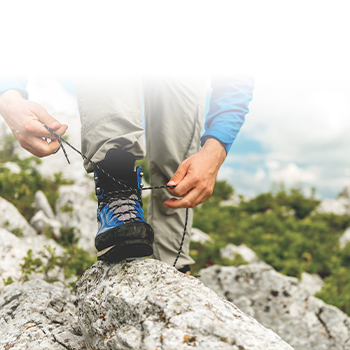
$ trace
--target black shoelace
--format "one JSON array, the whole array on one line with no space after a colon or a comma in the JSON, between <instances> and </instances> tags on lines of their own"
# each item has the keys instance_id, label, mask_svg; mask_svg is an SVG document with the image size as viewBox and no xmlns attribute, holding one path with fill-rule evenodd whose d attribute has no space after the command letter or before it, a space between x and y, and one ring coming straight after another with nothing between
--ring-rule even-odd
<instances>
[{"instance_id":1,"label":"black shoelace","mask_svg":"<svg viewBox=\"0 0 350 350\"><path fill-rule=\"evenodd\" d=\"M129 187L116 179L81 152L60 136L53 130L43 123L42 124L58 141L67 160L68 164L70 164L69 158L63 145L63 143L67 144L71 148L89 162L94 165L94 167L102 172L107 176L114 182L123 187L124 189L112 192L118 194L123 194L132 192L136 191L134 189ZM186 208L186 213L184 229L178 252L172 267L175 267L181 253L186 233L188 221L188 208ZM173 188L177 186L160 185L162 186L143 187L142 190L153 190L167 188Z\"/></svg>"}]
</instances>

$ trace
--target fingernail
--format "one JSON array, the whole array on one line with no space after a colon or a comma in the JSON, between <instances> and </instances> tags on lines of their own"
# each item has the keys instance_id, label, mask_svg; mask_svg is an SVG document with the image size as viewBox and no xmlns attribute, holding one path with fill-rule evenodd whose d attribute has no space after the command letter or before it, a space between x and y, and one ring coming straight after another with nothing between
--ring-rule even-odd
<instances>
[{"instance_id":1,"label":"fingernail","mask_svg":"<svg viewBox=\"0 0 350 350\"><path fill-rule=\"evenodd\" d=\"M176 185L175 181L171 181L166 185L171 186L176 186Z\"/></svg>"},{"instance_id":2,"label":"fingernail","mask_svg":"<svg viewBox=\"0 0 350 350\"><path fill-rule=\"evenodd\" d=\"M60 123L56 121L52 123L50 127L53 129L58 128L61 126L61 123Z\"/></svg>"}]
</instances>

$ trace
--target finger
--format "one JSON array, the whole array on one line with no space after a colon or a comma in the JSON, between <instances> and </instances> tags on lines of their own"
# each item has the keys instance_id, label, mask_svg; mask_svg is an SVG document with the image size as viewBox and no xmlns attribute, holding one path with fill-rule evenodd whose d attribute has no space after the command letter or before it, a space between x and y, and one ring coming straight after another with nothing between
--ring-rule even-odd
<instances>
[{"instance_id":1,"label":"finger","mask_svg":"<svg viewBox=\"0 0 350 350\"><path fill-rule=\"evenodd\" d=\"M195 187L198 186L199 180L201 180L194 175L192 174L187 174L183 180L176 185L178 186L168 191L172 194L180 197L185 195ZM203 189L201 185L199 188L200 192Z\"/></svg>"},{"instance_id":2,"label":"finger","mask_svg":"<svg viewBox=\"0 0 350 350\"><path fill-rule=\"evenodd\" d=\"M40 121L35 122L35 120L32 124L31 122L27 127L26 125L26 131L36 137L42 137L54 139L54 135L43 126ZM59 129L54 132L60 136L61 136L65 133L68 128L68 126L63 124L62 123Z\"/></svg>"},{"instance_id":3,"label":"finger","mask_svg":"<svg viewBox=\"0 0 350 350\"><path fill-rule=\"evenodd\" d=\"M34 103L32 105L32 111L36 116L39 120L41 122L48 126L50 128L54 130L58 130L61 126L62 124L54 118L47 112L45 108L44 109L41 105Z\"/></svg>"},{"instance_id":4,"label":"finger","mask_svg":"<svg viewBox=\"0 0 350 350\"><path fill-rule=\"evenodd\" d=\"M169 207L174 209L183 208L191 208L198 197L199 195L199 191L197 190L193 190L189 192L184 196L185 197L178 199L176 198L172 198L164 202L164 206Z\"/></svg>"},{"instance_id":5,"label":"finger","mask_svg":"<svg viewBox=\"0 0 350 350\"><path fill-rule=\"evenodd\" d=\"M173 176L170 180L167 185L170 186L176 186L183 180L187 173L188 168L186 160L179 165L179 166L177 170ZM173 192L174 188L168 188L169 192L173 194L174 195L178 195Z\"/></svg>"},{"instance_id":6,"label":"finger","mask_svg":"<svg viewBox=\"0 0 350 350\"><path fill-rule=\"evenodd\" d=\"M41 138L33 138L29 144L28 142L25 148L30 152L36 156L40 157L44 157L53 154L60 146L59 142L56 140L54 140L49 143Z\"/></svg>"}]
</instances>

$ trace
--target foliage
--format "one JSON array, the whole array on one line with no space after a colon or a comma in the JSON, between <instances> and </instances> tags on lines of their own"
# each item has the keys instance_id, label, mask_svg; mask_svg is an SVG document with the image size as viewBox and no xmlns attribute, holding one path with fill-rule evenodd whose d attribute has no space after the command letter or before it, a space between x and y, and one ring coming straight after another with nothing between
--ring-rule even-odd
<instances>
[{"instance_id":1,"label":"foliage","mask_svg":"<svg viewBox=\"0 0 350 350\"><path fill-rule=\"evenodd\" d=\"M15 282L13 281L12 277L8 277L6 280L3 278L4 285L7 286L5 285L9 285Z\"/></svg>"},{"instance_id":2,"label":"foliage","mask_svg":"<svg viewBox=\"0 0 350 350\"><path fill-rule=\"evenodd\" d=\"M54 175L54 180L52 180L45 178L38 172L37 167L42 161L36 157L21 159L14 152L14 137L6 137L3 143L3 148L0 152L0 196L12 203L21 213L29 221L34 214L34 209L33 205L35 193L39 190L42 190L45 194L50 204L54 208L58 195L58 187L62 184L67 184L72 182L64 180L60 173ZM18 165L20 169L19 173L12 173L4 164L7 162L14 162Z\"/></svg>"},{"instance_id":3,"label":"foliage","mask_svg":"<svg viewBox=\"0 0 350 350\"><path fill-rule=\"evenodd\" d=\"M339 238L350 224L350 217L326 213L321 214L314 211L319 203L314 197L314 193L307 197L302 193L301 189L292 189L288 191L282 188L261 194L251 200L244 200L237 206L221 206L220 202L230 196L233 190L229 190L228 185L217 181L216 188L220 188L207 201L195 209L194 220L194 226L206 232L213 238L213 242L208 247L192 242L190 252L195 261L194 272L213 263L218 264L243 264L241 260L222 262L219 253L220 249L230 243L238 245L244 243L255 251L258 257L285 275L300 277L303 271L318 274L325 279L326 284L320 295L324 300L337 306L346 312L350 313L349 307L350 293L350 278L347 271L350 261L350 246L339 249Z\"/></svg>"},{"instance_id":4,"label":"foliage","mask_svg":"<svg viewBox=\"0 0 350 350\"><path fill-rule=\"evenodd\" d=\"M350 315L350 272L348 267L342 266L331 275L324 280L325 284L321 291L315 296L323 300L328 304L334 305L340 309L348 315Z\"/></svg>"},{"instance_id":5,"label":"foliage","mask_svg":"<svg viewBox=\"0 0 350 350\"><path fill-rule=\"evenodd\" d=\"M69 228L61 228L60 233L60 237L57 237L52 234L52 232L46 232L46 236L49 238L52 238L65 248L65 252L63 257L59 257L55 260L53 255L52 260L56 265L63 269L65 278L68 279L75 275L79 279L85 271L94 263L96 262L96 258L90 256L90 254L83 249L78 247L78 239L76 236L74 227ZM74 291L76 281L70 284Z\"/></svg>"},{"instance_id":6,"label":"foliage","mask_svg":"<svg viewBox=\"0 0 350 350\"><path fill-rule=\"evenodd\" d=\"M66 247L64 255L62 256L56 254L56 248L52 248L51 246L44 246L44 250L40 251L38 257L34 258L33 256L33 252L30 248L27 252L27 256L22 259L24 261L20 265L22 273L21 280L24 282L29 280L29 277L32 273L39 274L43 273L43 279L48 282L53 282L58 280L59 273L63 271L65 279L68 279L72 277L76 277L73 282L70 283L70 286L74 292L76 282L82 275L96 260L96 258L90 257L89 253L80 248L75 244Z\"/></svg>"}]
</instances>

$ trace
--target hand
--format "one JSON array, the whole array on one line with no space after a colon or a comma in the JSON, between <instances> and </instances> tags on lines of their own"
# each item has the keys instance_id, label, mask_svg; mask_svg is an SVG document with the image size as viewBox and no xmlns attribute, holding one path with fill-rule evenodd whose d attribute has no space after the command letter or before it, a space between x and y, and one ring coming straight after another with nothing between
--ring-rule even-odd
<instances>
[{"instance_id":1,"label":"hand","mask_svg":"<svg viewBox=\"0 0 350 350\"><path fill-rule=\"evenodd\" d=\"M192 208L205 201L212 194L215 184L218 171L226 156L226 151L220 142L215 139L207 139L204 145L199 152L191 156L181 163L174 175L167 185L169 186L178 185L174 188L167 188L171 194L182 198L178 199L172 198L164 202L164 206L176 209L177 208Z\"/></svg>"},{"instance_id":2,"label":"hand","mask_svg":"<svg viewBox=\"0 0 350 350\"><path fill-rule=\"evenodd\" d=\"M62 124L55 119L40 105L31 101L25 100L17 90L8 90L1 94L0 95L0 113L3 117L11 129L14 135L22 147L34 155L40 157L48 156L56 151L60 146L58 142L54 137L41 123L45 124L56 132L61 137L66 131L68 126ZM44 138L48 138L52 140L49 144Z\"/></svg>"}]
</instances>

